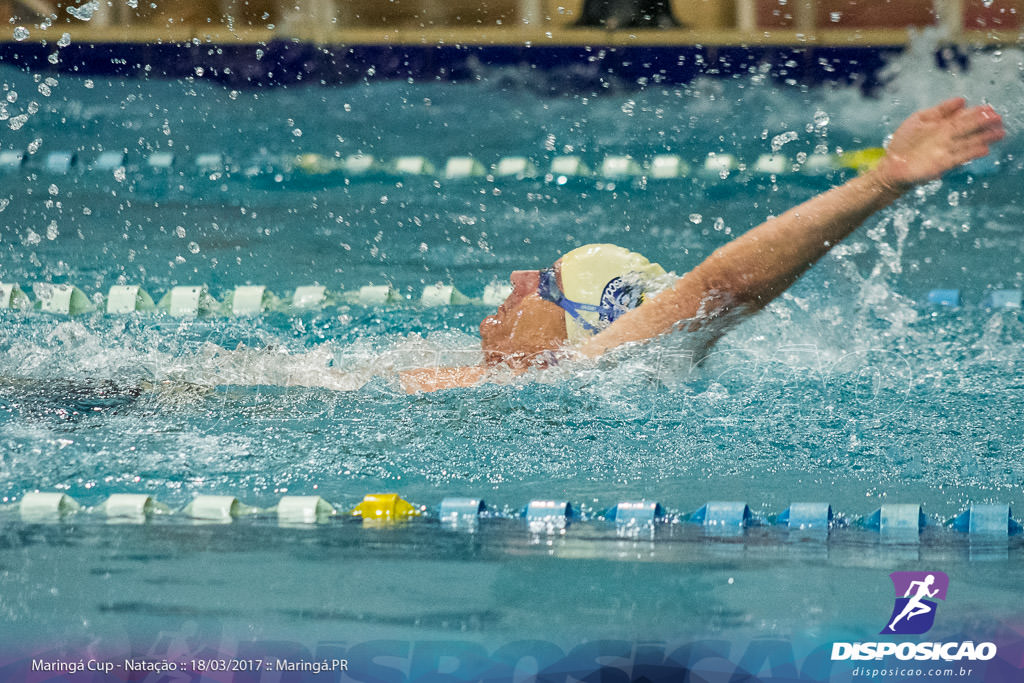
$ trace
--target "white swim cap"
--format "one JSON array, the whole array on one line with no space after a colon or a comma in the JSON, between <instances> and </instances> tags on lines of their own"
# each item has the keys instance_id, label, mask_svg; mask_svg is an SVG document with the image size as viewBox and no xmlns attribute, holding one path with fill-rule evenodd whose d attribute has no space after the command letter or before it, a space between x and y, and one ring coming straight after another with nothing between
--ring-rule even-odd
<instances>
[{"instance_id":1,"label":"white swim cap","mask_svg":"<svg viewBox=\"0 0 1024 683\"><path fill-rule=\"evenodd\" d=\"M654 281L665 276L667 272L659 265L651 262L642 255L612 244L591 244L574 249L561 257L561 290L566 298L575 302L608 308L613 313L580 311L578 315L598 330L626 311L641 305L645 295L661 287L654 287ZM588 337L591 333L567 312L565 316L568 341L573 342Z\"/></svg>"}]
</instances>

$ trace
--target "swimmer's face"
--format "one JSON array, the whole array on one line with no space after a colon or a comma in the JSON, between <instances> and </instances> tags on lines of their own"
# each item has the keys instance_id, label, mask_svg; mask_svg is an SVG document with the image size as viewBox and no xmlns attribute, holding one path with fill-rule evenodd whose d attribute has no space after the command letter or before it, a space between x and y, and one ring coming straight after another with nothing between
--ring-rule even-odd
<instances>
[{"instance_id":1,"label":"swimmer's face","mask_svg":"<svg viewBox=\"0 0 1024 683\"><path fill-rule=\"evenodd\" d=\"M554 303L541 299L537 293L539 282L539 270L513 271L510 279L514 289L495 314L484 319L480 326L482 348L487 364L507 363L514 367L526 367L541 353L561 347L567 339L564 311Z\"/></svg>"}]
</instances>

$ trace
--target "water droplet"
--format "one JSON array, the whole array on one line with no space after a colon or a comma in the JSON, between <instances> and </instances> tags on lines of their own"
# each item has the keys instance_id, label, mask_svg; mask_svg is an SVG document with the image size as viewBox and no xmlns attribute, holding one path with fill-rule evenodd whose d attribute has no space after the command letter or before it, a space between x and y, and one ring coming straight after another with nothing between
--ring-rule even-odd
<instances>
[{"instance_id":1,"label":"water droplet","mask_svg":"<svg viewBox=\"0 0 1024 683\"><path fill-rule=\"evenodd\" d=\"M774 136L771 141L771 148L773 153L779 152L784 145L790 142L798 139L798 134L794 131L790 131Z\"/></svg>"},{"instance_id":2,"label":"water droplet","mask_svg":"<svg viewBox=\"0 0 1024 683\"><path fill-rule=\"evenodd\" d=\"M29 30L23 27L19 26L14 29L13 36L16 41L23 41L29 38L30 34Z\"/></svg>"},{"instance_id":3,"label":"water droplet","mask_svg":"<svg viewBox=\"0 0 1024 683\"><path fill-rule=\"evenodd\" d=\"M58 47L68 47L71 43L71 35L65 31L57 42Z\"/></svg>"},{"instance_id":4,"label":"water droplet","mask_svg":"<svg viewBox=\"0 0 1024 683\"><path fill-rule=\"evenodd\" d=\"M91 0L91 1L77 7L68 7L67 10L68 14L82 21L90 21L95 13L100 7L98 0Z\"/></svg>"}]
</instances>

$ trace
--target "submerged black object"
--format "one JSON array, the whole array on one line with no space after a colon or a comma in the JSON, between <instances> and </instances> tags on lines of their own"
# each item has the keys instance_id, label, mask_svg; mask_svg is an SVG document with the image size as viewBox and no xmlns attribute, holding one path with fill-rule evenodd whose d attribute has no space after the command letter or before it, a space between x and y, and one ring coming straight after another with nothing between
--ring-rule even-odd
<instances>
[{"instance_id":1,"label":"submerged black object","mask_svg":"<svg viewBox=\"0 0 1024 683\"><path fill-rule=\"evenodd\" d=\"M670 0L585 0L580 19L575 25L581 27L601 27L610 29L625 28L667 28L684 26L672 14Z\"/></svg>"}]
</instances>

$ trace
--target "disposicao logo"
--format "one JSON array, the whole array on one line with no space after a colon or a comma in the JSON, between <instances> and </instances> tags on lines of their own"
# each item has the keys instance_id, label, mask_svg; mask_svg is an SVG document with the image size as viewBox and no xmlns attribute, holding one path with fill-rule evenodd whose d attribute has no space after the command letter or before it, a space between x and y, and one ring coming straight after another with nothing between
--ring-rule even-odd
<instances>
[{"instance_id":1,"label":"disposicao logo","mask_svg":"<svg viewBox=\"0 0 1024 683\"><path fill-rule=\"evenodd\" d=\"M916 635L925 633L933 627L937 605L934 599L945 600L950 578L942 571L928 571L926 572L894 572L890 574L896 593L895 604L887 626L879 633L886 634Z\"/></svg>"},{"instance_id":2,"label":"disposicao logo","mask_svg":"<svg viewBox=\"0 0 1024 683\"><path fill-rule=\"evenodd\" d=\"M926 633L933 627L938 605L937 600L945 600L949 584L949 577L942 571L923 571L919 572L894 572L890 575L895 591L894 607L885 628L881 631L880 635L918 635ZM975 643L971 641L955 642L833 642L831 660L868 660L894 656L900 660L986 661L995 657L997 653L996 645L990 642Z\"/></svg>"}]
</instances>

